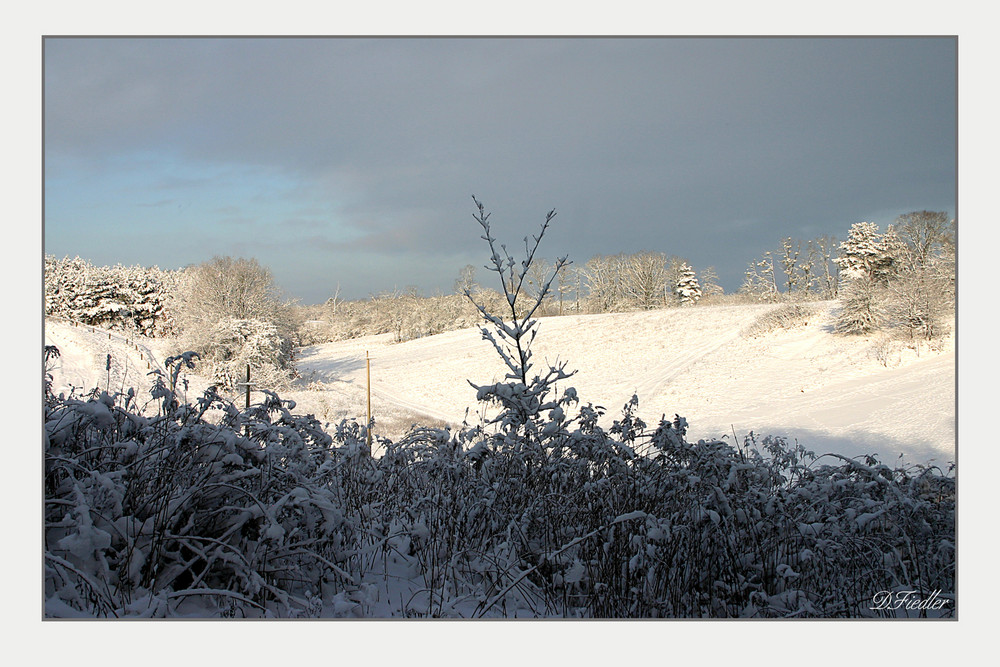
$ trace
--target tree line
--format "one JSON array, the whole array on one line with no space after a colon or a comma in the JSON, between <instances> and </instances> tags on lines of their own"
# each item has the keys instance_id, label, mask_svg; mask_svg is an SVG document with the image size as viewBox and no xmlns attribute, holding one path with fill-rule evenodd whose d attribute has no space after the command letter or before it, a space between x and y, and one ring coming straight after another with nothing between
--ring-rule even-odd
<instances>
[{"instance_id":1,"label":"tree line","mask_svg":"<svg viewBox=\"0 0 1000 667\"><path fill-rule=\"evenodd\" d=\"M174 336L181 347L197 351L216 384L230 389L242 380L246 363L256 367L258 380L282 388L294 377L294 350L298 346L387 333L397 342L476 325L480 316L474 301L494 312L506 307L506 297L515 291L505 284L492 287L477 282L476 268L468 264L460 270L452 293L423 296L416 287L378 293L359 300L342 300L338 290L324 304L305 306L281 298L270 270L255 259L221 257L176 271L137 267L96 267L81 259L45 257L45 315L148 336ZM555 263L534 256L512 306L518 314L530 303L535 316L616 312L720 303L840 300L837 331L847 334L866 334L880 330L928 340L948 333L955 305L955 222L944 213L923 211L903 214L882 234L872 222L855 223L842 243L830 235L806 241L783 237L777 250L748 263L743 284L735 294L725 294L711 265L697 273L686 258L654 251L595 256L581 264L566 263L554 273Z\"/></svg>"}]
</instances>

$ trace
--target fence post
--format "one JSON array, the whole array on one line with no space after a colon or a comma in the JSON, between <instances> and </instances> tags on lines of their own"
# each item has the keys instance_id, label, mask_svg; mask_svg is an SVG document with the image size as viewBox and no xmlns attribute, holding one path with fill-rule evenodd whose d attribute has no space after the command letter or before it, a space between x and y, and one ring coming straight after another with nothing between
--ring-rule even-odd
<instances>
[{"instance_id":1,"label":"fence post","mask_svg":"<svg viewBox=\"0 0 1000 667\"><path fill-rule=\"evenodd\" d=\"M246 379L245 383L238 383L237 386L246 385L245 406L247 410L250 408L250 395L252 383L251 382L251 374L250 365L248 362L246 372ZM245 425L245 436L249 438L250 434L249 424Z\"/></svg>"},{"instance_id":2,"label":"fence post","mask_svg":"<svg viewBox=\"0 0 1000 667\"><path fill-rule=\"evenodd\" d=\"M248 362L246 370L246 387L245 408L249 409L250 405L251 378L250 373L250 365Z\"/></svg>"},{"instance_id":3,"label":"fence post","mask_svg":"<svg viewBox=\"0 0 1000 667\"><path fill-rule=\"evenodd\" d=\"M371 432L372 422L371 397L371 384L370 361L369 353L366 349L366 361L367 383L367 426L366 430L367 436L367 445L370 456L371 453L372 436Z\"/></svg>"}]
</instances>

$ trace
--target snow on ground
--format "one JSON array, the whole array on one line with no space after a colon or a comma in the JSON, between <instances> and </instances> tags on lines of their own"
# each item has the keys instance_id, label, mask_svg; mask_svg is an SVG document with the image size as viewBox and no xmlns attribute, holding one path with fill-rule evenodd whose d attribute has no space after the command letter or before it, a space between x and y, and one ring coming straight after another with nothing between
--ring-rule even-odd
<instances>
[{"instance_id":1,"label":"snow on ground","mask_svg":"<svg viewBox=\"0 0 1000 667\"><path fill-rule=\"evenodd\" d=\"M787 437L818 453L834 452L850 456L874 452L889 463L902 453L909 464L933 460L941 466L955 458L955 355L950 343L940 352L887 349L879 337L845 337L832 334L832 302L817 305L817 315L798 327L749 338L741 333L773 305L710 306L631 313L562 316L541 319L533 351L536 372L561 359L579 372L563 384L575 387L582 401L608 408L603 425L608 426L635 392L640 400L638 414L652 427L662 415L687 417L690 439L744 437L748 432ZM467 380L483 385L502 380L506 370L491 344L483 340L479 329L465 329L397 344L385 335L312 346L296 351L302 381L280 396L297 401L296 412L311 413L331 424L345 418L366 419L366 352L370 357L375 433L395 440L413 424L460 426L463 420L478 424L476 393ZM152 379L146 374L172 352L170 340L137 338L138 349L119 334L48 320L45 343L58 346L62 354L53 367L54 390L68 392L70 386L119 390L132 385L145 398ZM188 397L198 396L209 382L191 373ZM108 353L112 355L110 382L105 366Z\"/></svg>"},{"instance_id":2,"label":"snow on ground","mask_svg":"<svg viewBox=\"0 0 1000 667\"><path fill-rule=\"evenodd\" d=\"M112 393L132 388L144 398L148 398L148 390L152 386L153 376L148 374L158 371L166 373L162 363L163 355L157 346L151 345L152 340L141 336L127 337L119 333L82 325L76 326L67 322L48 318L45 323L45 344L57 346L61 355L50 363L54 393L69 395L75 388L78 395L96 388ZM111 358L111 369L107 368L109 354Z\"/></svg>"},{"instance_id":3,"label":"snow on ground","mask_svg":"<svg viewBox=\"0 0 1000 667\"><path fill-rule=\"evenodd\" d=\"M639 415L651 426L663 415L680 414L690 421L689 439L744 436L751 431L761 435L785 436L820 454L830 452L853 456L874 452L889 463L902 453L907 463L934 461L942 465L955 458L955 355L950 344L940 353L885 348L880 337L845 337L832 334L833 302L818 304L818 314L802 326L749 339L740 333L771 306L709 306L630 313L554 317L539 319L539 333L533 349L537 371L548 361L565 360L579 372L566 383L577 388L581 400L607 407L606 427L635 392L640 397ZM466 380L486 385L503 379L505 367L478 329L466 329L394 345L384 336L312 346L299 351L299 368L303 374L325 383L328 392L354 391L363 397L366 380L365 353L370 353L373 401L429 416L435 420L459 426L470 408L470 423L476 423L475 391ZM374 410L379 433L380 411Z\"/></svg>"}]
</instances>

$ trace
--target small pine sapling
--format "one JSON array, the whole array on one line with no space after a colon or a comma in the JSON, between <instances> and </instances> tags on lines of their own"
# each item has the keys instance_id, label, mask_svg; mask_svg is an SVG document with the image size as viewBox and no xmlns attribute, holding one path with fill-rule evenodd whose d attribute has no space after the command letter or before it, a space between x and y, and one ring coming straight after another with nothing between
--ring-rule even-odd
<instances>
[{"instance_id":1,"label":"small pine sapling","mask_svg":"<svg viewBox=\"0 0 1000 667\"><path fill-rule=\"evenodd\" d=\"M473 196L478 212L473 216L485 231L482 237L489 246L491 257L486 269L497 274L509 311L509 322L505 316L493 314L466 289L464 293L477 309L487 326L481 326L483 339L491 343L507 367L506 381L489 385L470 384L477 390L477 399L481 401L496 401L502 408L501 412L491 423L498 423L507 434L514 436L514 449L520 449L523 443L519 434L537 442L562 430L564 406L576 401L575 389L567 389L559 400L548 400L556 383L572 376L576 371L566 372L566 362L550 365L544 373L532 376L531 345L537 333L538 320L532 318L550 292L553 281L570 262L566 256L557 259L551 272L521 310L519 299L527 296L525 289L538 247L556 214L554 210L548 213L537 236L525 237L525 258L518 263L508 252L506 246L498 243L491 230L489 215L481 202ZM550 423L541 426L539 416L542 411L549 411Z\"/></svg>"}]
</instances>

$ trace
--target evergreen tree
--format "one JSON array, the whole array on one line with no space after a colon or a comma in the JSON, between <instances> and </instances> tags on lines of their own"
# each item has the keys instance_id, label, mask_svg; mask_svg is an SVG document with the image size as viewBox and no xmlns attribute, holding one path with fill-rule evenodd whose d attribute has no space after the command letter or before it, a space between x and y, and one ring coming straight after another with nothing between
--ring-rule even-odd
<instances>
[{"instance_id":1,"label":"evergreen tree","mask_svg":"<svg viewBox=\"0 0 1000 667\"><path fill-rule=\"evenodd\" d=\"M698 282L695 272L686 262L680 269L680 277L677 283L675 290L682 306L693 305L702 297L702 290Z\"/></svg>"},{"instance_id":2,"label":"evergreen tree","mask_svg":"<svg viewBox=\"0 0 1000 667\"><path fill-rule=\"evenodd\" d=\"M876 224L869 222L862 222L852 225L847 239L839 245L838 256L834 261L840 269L842 279L847 280L864 279L876 284L886 284L898 260L899 240L892 228L884 235L880 234Z\"/></svg>"},{"instance_id":3,"label":"evergreen tree","mask_svg":"<svg viewBox=\"0 0 1000 667\"><path fill-rule=\"evenodd\" d=\"M852 225L847 238L838 248L838 256L834 261L840 269L841 280L840 297L842 307L836 323L837 330L843 333L862 334L877 330L882 325L881 300L881 289L886 286L897 258L892 254L898 250L894 233L888 239L880 233L876 224L869 222L861 222Z\"/></svg>"}]
</instances>

